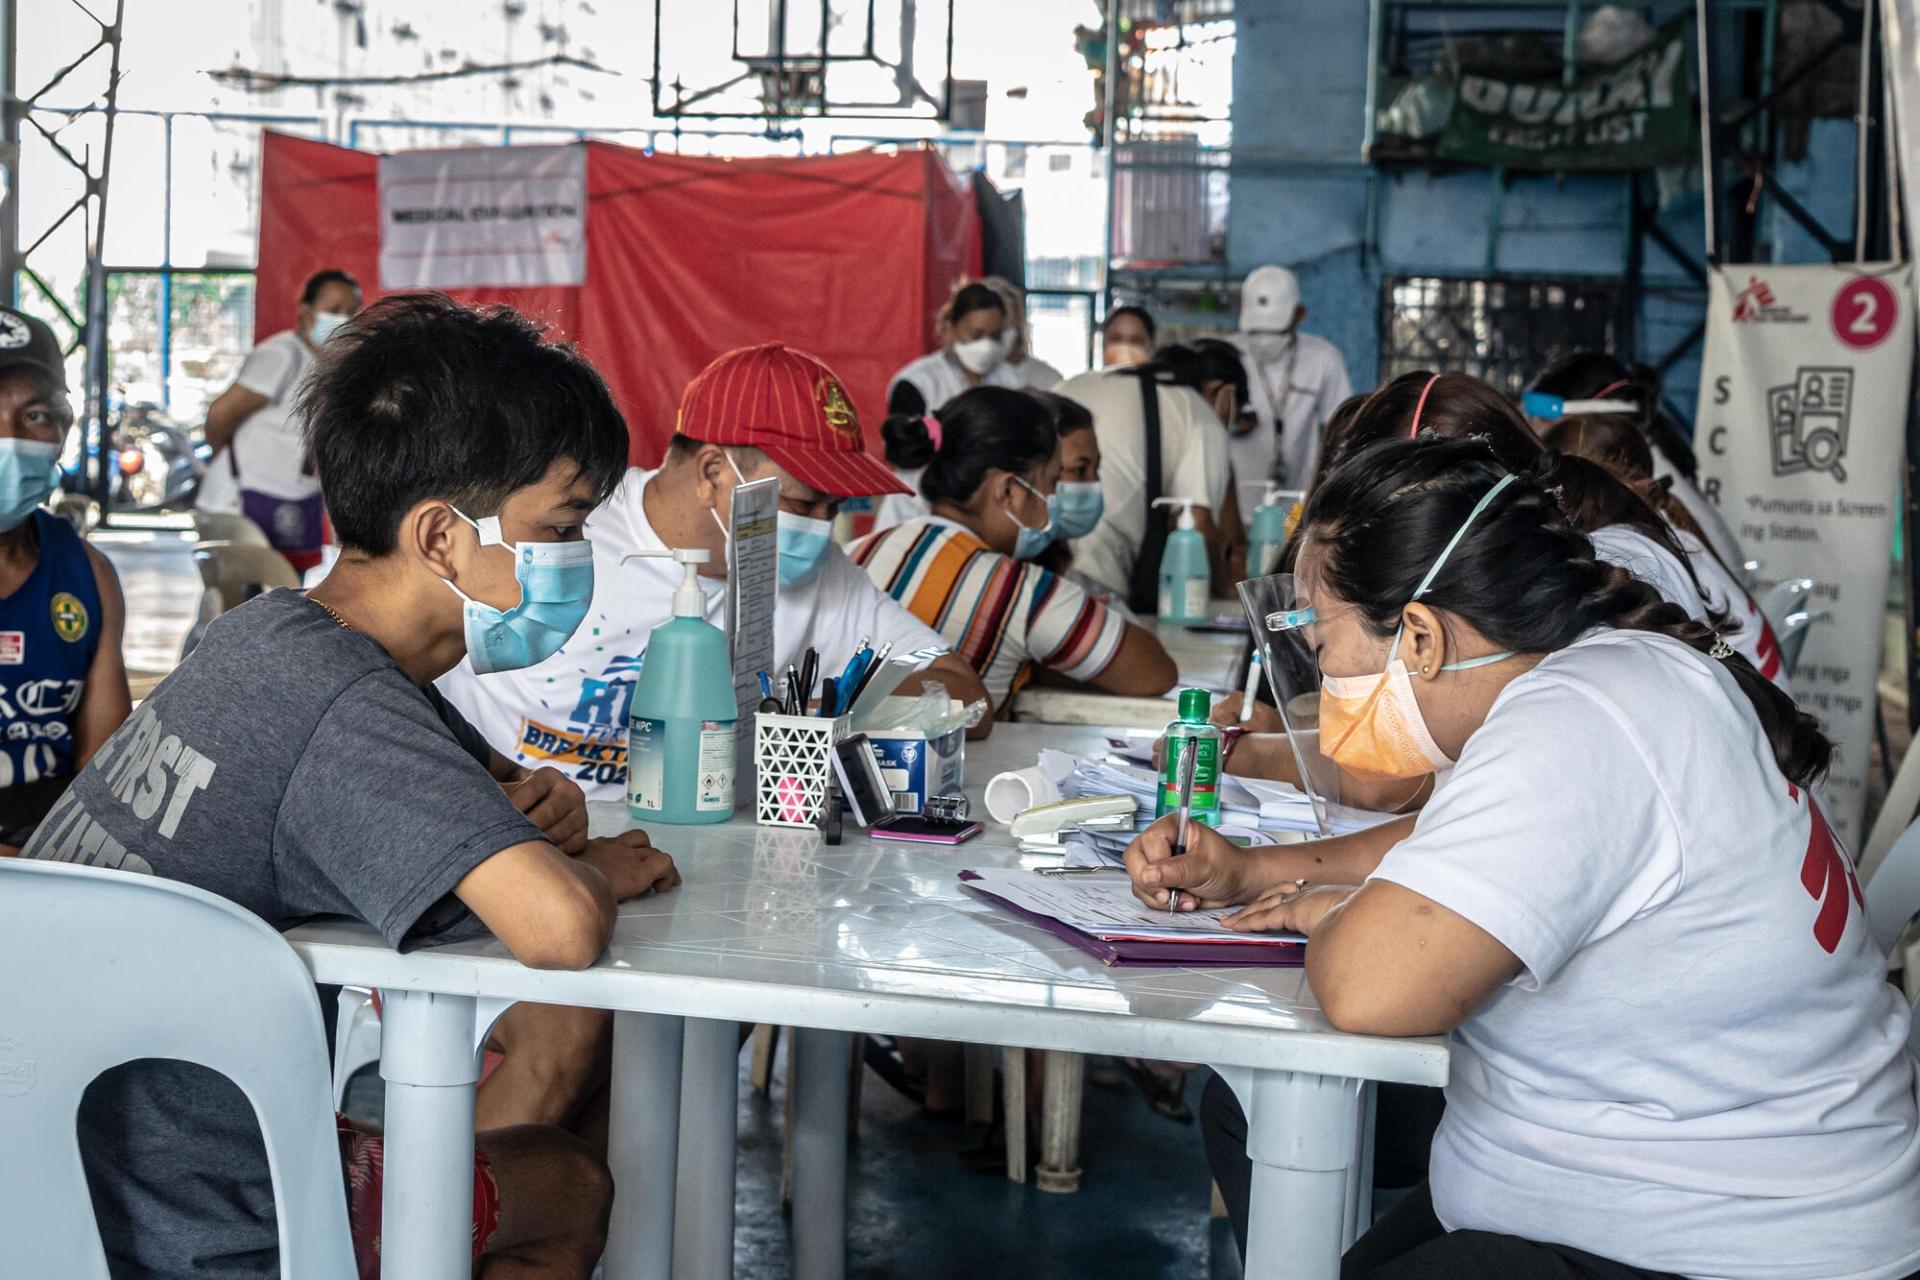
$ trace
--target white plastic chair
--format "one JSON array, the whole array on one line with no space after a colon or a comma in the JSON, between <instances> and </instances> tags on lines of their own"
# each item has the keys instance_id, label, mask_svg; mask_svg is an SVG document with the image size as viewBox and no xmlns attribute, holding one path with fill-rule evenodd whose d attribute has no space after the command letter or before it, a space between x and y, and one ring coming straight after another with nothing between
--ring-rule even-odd
<instances>
[{"instance_id":1,"label":"white plastic chair","mask_svg":"<svg viewBox=\"0 0 1920 1280\"><path fill-rule=\"evenodd\" d=\"M197 540L201 542L223 542L264 547L271 545L265 533L254 521L244 515L196 510L192 514Z\"/></svg>"},{"instance_id":2,"label":"white plastic chair","mask_svg":"<svg viewBox=\"0 0 1920 1280\"><path fill-rule=\"evenodd\" d=\"M1808 578L1785 579L1771 589L1760 603L1760 609L1768 624L1778 633L1790 615L1799 610L1812 593L1815 585L1813 580Z\"/></svg>"},{"instance_id":3,"label":"white plastic chair","mask_svg":"<svg viewBox=\"0 0 1920 1280\"><path fill-rule=\"evenodd\" d=\"M1813 623L1831 621L1830 612L1812 613L1802 610L1788 614L1774 629L1784 666L1789 677L1794 674L1808 638L1808 631Z\"/></svg>"},{"instance_id":4,"label":"white plastic chair","mask_svg":"<svg viewBox=\"0 0 1920 1280\"><path fill-rule=\"evenodd\" d=\"M274 1186L281 1274L289 1280L354 1280L354 1267L335 1122L327 1103L325 1042L312 980L280 935L254 915L206 891L147 875L18 858L0 863L0 1079L0 1256L8 1275L109 1280L75 1132L84 1090L103 1071L142 1057L175 1059L204 1065L234 1081L256 1109Z\"/></svg>"},{"instance_id":5,"label":"white plastic chair","mask_svg":"<svg viewBox=\"0 0 1920 1280\"><path fill-rule=\"evenodd\" d=\"M216 541L198 544L191 554L207 591L213 593L214 616L236 607L256 589L300 588L300 578L282 554L266 545Z\"/></svg>"},{"instance_id":6,"label":"white plastic chair","mask_svg":"<svg viewBox=\"0 0 1920 1280\"><path fill-rule=\"evenodd\" d=\"M1873 868L1864 868L1862 892L1868 921L1877 947L1884 952L1892 953L1920 910L1920 821L1908 826ZM1905 989L1910 998L1920 994L1920 948L1909 948L1903 958L1903 980Z\"/></svg>"},{"instance_id":7,"label":"white plastic chair","mask_svg":"<svg viewBox=\"0 0 1920 1280\"><path fill-rule=\"evenodd\" d=\"M381 1019L371 991L366 988L347 986L341 988L338 998L333 1069L334 1110L345 1111L345 1097L350 1080L360 1070L381 1060Z\"/></svg>"}]
</instances>

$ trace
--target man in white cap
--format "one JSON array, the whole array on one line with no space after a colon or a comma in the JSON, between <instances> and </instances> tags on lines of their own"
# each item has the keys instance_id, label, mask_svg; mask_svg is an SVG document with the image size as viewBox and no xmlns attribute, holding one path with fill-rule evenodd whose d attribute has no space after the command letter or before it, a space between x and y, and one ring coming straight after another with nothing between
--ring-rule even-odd
<instances>
[{"instance_id":1,"label":"man in white cap","mask_svg":"<svg viewBox=\"0 0 1920 1280\"><path fill-rule=\"evenodd\" d=\"M1305 488L1317 464L1324 425L1337 406L1352 393L1341 352L1328 340L1300 332L1299 325L1307 314L1294 273L1279 265L1262 265L1246 276L1241 295L1240 331L1231 340L1246 354L1251 412L1233 433L1231 456L1243 513L1257 507L1271 478L1280 478L1291 488Z\"/></svg>"}]
</instances>

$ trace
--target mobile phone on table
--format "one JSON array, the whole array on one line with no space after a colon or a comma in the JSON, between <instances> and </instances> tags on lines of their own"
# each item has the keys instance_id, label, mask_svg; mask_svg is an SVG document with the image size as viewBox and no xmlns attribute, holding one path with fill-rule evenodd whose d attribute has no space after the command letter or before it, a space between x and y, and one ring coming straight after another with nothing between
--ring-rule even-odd
<instances>
[{"instance_id":1,"label":"mobile phone on table","mask_svg":"<svg viewBox=\"0 0 1920 1280\"><path fill-rule=\"evenodd\" d=\"M916 815L898 815L873 826L868 833L875 838L952 845L960 844L978 835L984 828L979 821L937 819Z\"/></svg>"},{"instance_id":2,"label":"mobile phone on table","mask_svg":"<svg viewBox=\"0 0 1920 1280\"><path fill-rule=\"evenodd\" d=\"M855 733L835 744L833 750L833 767L850 815L858 826L872 827L894 817L897 812L892 793L881 770L874 747L865 733Z\"/></svg>"}]
</instances>

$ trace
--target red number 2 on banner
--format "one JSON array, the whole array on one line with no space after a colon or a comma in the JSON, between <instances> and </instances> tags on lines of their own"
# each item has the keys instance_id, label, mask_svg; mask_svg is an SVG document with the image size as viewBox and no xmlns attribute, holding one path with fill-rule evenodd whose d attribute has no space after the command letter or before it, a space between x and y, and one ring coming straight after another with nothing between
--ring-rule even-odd
<instances>
[{"instance_id":1,"label":"red number 2 on banner","mask_svg":"<svg viewBox=\"0 0 1920 1280\"><path fill-rule=\"evenodd\" d=\"M1834 952L1844 932L1850 911L1849 898L1864 909L1864 899L1850 863L1836 841L1818 803L1809 794L1807 798L1811 819L1811 835L1801 870L1802 887L1821 905L1813 926L1815 941L1829 954ZM1790 794L1798 800L1798 788L1789 786Z\"/></svg>"}]
</instances>

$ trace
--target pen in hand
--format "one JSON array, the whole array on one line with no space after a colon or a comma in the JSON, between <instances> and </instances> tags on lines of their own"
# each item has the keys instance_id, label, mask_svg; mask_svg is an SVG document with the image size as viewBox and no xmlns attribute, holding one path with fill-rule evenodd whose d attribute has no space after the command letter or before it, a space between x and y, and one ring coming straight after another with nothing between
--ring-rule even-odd
<instances>
[{"instance_id":1,"label":"pen in hand","mask_svg":"<svg viewBox=\"0 0 1920 1280\"><path fill-rule=\"evenodd\" d=\"M1191 819L1192 797L1199 741L1197 737L1189 736L1183 739L1178 769L1180 797L1175 838L1171 851L1173 857L1183 856L1186 850L1189 823ZM1167 911L1171 913L1178 910L1181 895L1177 888L1169 888Z\"/></svg>"}]
</instances>

